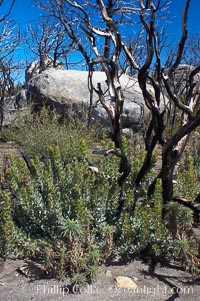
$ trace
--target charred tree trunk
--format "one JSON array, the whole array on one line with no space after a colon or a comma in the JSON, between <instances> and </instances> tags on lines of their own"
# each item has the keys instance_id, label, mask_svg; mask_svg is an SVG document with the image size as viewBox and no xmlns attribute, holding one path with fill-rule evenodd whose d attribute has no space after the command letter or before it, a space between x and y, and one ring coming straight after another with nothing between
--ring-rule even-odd
<instances>
[{"instance_id":1,"label":"charred tree trunk","mask_svg":"<svg viewBox=\"0 0 200 301\"><path fill-rule=\"evenodd\" d=\"M4 119L4 96L2 95L0 99L0 132L2 130ZM4 92L3 93L4 95Z\"/></svg>"},{"instance_id":2,"label":"charred tree trunk","mask_svg":"<svg viewBox=\"0 0 200 301\"><path fill-rule=\"evenodd\" d=\"M179 154L173 154L175 153L171 150L167 150L166 154L164 150L163 155L163 159L161 171L162 186L162 190L163 204L165 205L172 200L173 194L173 180L174 170L176 165L179 160L180 156L177 155Z\"/></svg>"}]
</instances>

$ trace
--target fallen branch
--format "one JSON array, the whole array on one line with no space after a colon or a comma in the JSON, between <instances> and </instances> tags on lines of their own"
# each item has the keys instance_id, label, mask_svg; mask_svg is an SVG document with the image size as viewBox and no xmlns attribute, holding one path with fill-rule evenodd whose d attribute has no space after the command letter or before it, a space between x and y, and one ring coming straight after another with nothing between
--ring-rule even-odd
<instances>
[{"instance_id":1,"label":"fallen branch","mask_svg":"<svg viewBox=\"0 0 200 301\"><path fill-rule=\"evenodd\" d=\"M128 160L127 156L122 152L120 152L114 149L109 149L111 150L93 150L93 154L108 156L108 155L112 154L116 155L116 156L121 158L120 166L119 171L119 172L123 174L118 178L118 183L120 187L122 187L124 182L128 176L131 171L131 165L129 161Z\"/></svg>"},{"instance_id":2,"label":"fallen branch","mask_svg":"<svg viewBox=\"0 0 200 301\"><path fill-rule=\"evenodd\" d=\"M200 210L200 205L198 203L194 203L194 202L184 198L178 196L174 196L172 200L179 203L180 204L192 210L193 210L195 219L197 223L199 222ZM197 200L199 196L199 194L196 199L194 200Z\"/></svg>"},{"instance_id":3,"label":"fallen branch","mask_svg":"<svg viewBox=\"0 0 200 301\"><path fill-rule=\"evenodd\" d=\"M199 203L200 205L200 192L195 199L194 202L195 203Z\"/></svg>"}]
</instances>

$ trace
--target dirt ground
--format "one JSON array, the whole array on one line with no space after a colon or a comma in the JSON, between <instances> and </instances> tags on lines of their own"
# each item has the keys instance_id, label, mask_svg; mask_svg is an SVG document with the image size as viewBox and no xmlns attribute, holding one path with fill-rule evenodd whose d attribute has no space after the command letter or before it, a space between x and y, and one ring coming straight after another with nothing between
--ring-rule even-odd
<instances>
[{"instance_id":1,"label":"dirt ground","mask_svg":"<svg viewBox=\"0 0 200 301\"><path fill-rule=\"evenodd\" d=\"M18 260L7 260L2 271L0 273L0 301L67 301L93 301L91 300L106 301L114 300L119 301L129 301L127 300L142 301L158 300L160 301L179 300L196 301L200 300L200 279L193 279L191 275L178 266L173 265L167 266L157 266L153 275L148 274L148 266L140 261L134 261L130 263L121 265L120 263L108 266L102 266L95 282L91 285L89 285L82 289L80 293L76 293L76 287L72 288L74 293L68 290L67 282L60 282L54 279L35 279L26 276L19 273L19 268L24 267L25 262ZM139 287L135 289L128 289L118 288L115 280L117 276L129 276Z\"/></svg>"}]
</instances>

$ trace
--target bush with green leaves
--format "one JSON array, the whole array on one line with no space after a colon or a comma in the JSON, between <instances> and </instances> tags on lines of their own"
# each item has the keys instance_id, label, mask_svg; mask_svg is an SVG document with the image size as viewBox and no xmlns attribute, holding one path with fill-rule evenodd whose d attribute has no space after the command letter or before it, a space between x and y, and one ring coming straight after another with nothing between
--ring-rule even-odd
<instances>
[{"instance_id":1,"label":"bush with green leaves","mask_svg":"<svg viewBox=\"0 0 200 301\"><path fill-rule=\"evenodd\" d=\"M119 247L120 251L126 254L129 253L140 255L142 252L146 256L154 260L165 259L170 259L173 247L173 242L171 234L163 221L162 214L161 187L160 181L159 180L156 186L156 191L153 199L149 200L144 198L142 201L137 203L134 212L129 211L124 214L121 223L121 227L122 231L121 236L121 243Z\"/></svg>"},{"instance_id":2,"label":"bush with green leaves","mask_svg":"<svg viewBox=\"0 0 200 301\"><path fill-rule=\"evenodd\" d=\"M198 179L198 170L199 166L195 164L195 160L196 159L191 156L187 156L187 161L185 160L181 162L179 170L177 174L177 182L175 186L175 193L180 196L184 197L192 201L195 199L198 194L200 190L200 182ZM184 166L182 165L185 164Z\"/></svg>"},{"instance_id":3,"label":"bush with green leaves","mask_svg":"<svg viewBox=\"0 0 200 301\"><path fill-rule=\"evenodd\" d=\"M186 148L185 152L183 154L183 159L182 157L180 168L179 168L181 172L185 172L184 171L192 168L193 170L193 171L197 177L198 183L200 183L200 129L198 129L193 133L195 134L191 135L187 145ZM192 157L192 162L191 160Z\"/></svg>"},{"instance_id":4,"label":"bush with green leaves","mask_svg":"<svg viewBox=\"0 0 200 301\"><path fill-rule=\"evenodd\" d=\"M170 202L167 207L167 214L166 216L167 226L169 230L172 235L173 241L173 248L172 253L174 259L180 262L183 267L188 270L194 275L196 275L200 273L199 245L199 241L198 241L192 228L193 222L193 218L191 210L180 205L175 202Z\"/></svg>"},{"instance_id":5,"label":"bush with green leaves","mask_svg":"<svg viewBox=\"0 0 200 301\"><path fill-rule=\"evenodd\" d=\"M161 219L161 212L160 208L152 217L153 208L147 204L144 206L138 205L135 216L129 218L125 212L121 216L118 224L113 227L112 222L118 206L119 188L116 181L119 175L117 170L118 158L114 157L108 157L102 158L98 174L88 168L88 154L85 140L80 141L81 156L66 164L62 160L58 146L48 146L48 159L45 163L37 157L30 160L29 169L23 158L15 159L12 155L8 156L8 167L1 183L0 201L1 213L1 222L0 226L1 236L1 256L6 256L10 253L15 253L22 257L26 256L43 262L49 274L56 275L63 278L67 275L73 278L78 274L83 274L88 281L92 281L96 274L98 265L110 256L114 247L123 254L125 250L134 253L138 253L146 248L146 243L152 235L153 231L148 231L152 222L156 231L154 240L161 238L165 230L163 226L158 226ZM133 197L131 188L127 197L127 209ZM131 223L131 241L129 237L128 223ZM118 246L120 241L122 245L121 250ZM157 221L154 220L157 213Z\"/></svg>"},{"instance_id":6,"label":"bush with green leaves","mask_svg":"<svg viewBox=\"0 0 200 301\"><path fill-rule=\"evenodd\" d=\"M8 257L10 253L42 262L48 274L62 278L70 275L72 284L80 286L92 281L96 277L99 264L106 261L112 254L140 256L144 254L155 260L175 258L183 260L185 254L193 260L196 253L181 252L187 244L181 243L182 238L186 238L189 246L193 246L193 239L189 240L192 221L191 211L171 202L166 210L167 214L164 223L162 215L163 204L161 194L161 182L157 180L156 191L152 199L147 198L147 188L154 176L153 163L152 169L140 186L140 199L132 186L145 157L145 152L139 142L135 143L134 138L131 142L123 138L123 150L131 160L132 166L132 171L124 184L124 205L121 215L116 218L121 190L117 182L120 175L119 170L119 158L115 156L99 156L91 153L94 148L106 149L113 148L113 144L107 139L104 131L97 131L96 127L92 127L89 131L85 125L80 123L60 124L54 114L43 109L40 116L31 116L17 128L18 132L13 131L13 137L19 148L32 158L28 165L23 158L15 159L12 155L8 155L5 171L1 178L0 195L0 256ZM195 174L193 161L190 159L187 170L180 170L177 177L176 193L183 192L183 197L195 195L197 191L194 181ZM88 167L92 162L98 166L98 172Z\"/></svg>"},{"instance_id":7,"label":"bush with green leaves","mask_svg":"<svg viewBox=\"0 0 200 301\"><path fill-rule=\"evenodd\" d=\"M47 268L49 273L58 275L63 277L68 273L71 277L75 273L83 273L90 282L95 275L97 266L106 257L104 249L108 250L111 246L112 242L109 234L114 231L105 227L105 220L106 216L112 216L108 213L117 205L117 195L118 191L114 192L110 178L109 172L116 169L113 165L117 163L108 159L103 172L96 173L88 168L88 161L85 140L80 141L81 156L66 165L61 159L61 155L57 146L49 146L48 150L49 152L47 162L43 162L37 157L31 159L29 169L23 158L14 159L12 155L8 156L8 167L1 185L0 197L1 221L0 227L1 235L1 256L5 256L9 253L14 252L22 256L28 256L37 260L42 260Z\"/></svg>"},{"instance_id":8,"label":"bush with green leaves","mask_svg":"<svg viewBox=\"0 0 200 301\"><path fill-rule=\"evenodd\" d=\"M87 122L83 122L72 118L64 120L55 112L44 107L37 113L31 113L31 107L29 107L30 113L25 116L19 113L18 118L14 121L10 127L4 130L4 138L15 143L16 146L30 157L38 156L40 158L46 158L48 155L48 149L49 145L54 145L58 146L62 159L67 162L78 156L81 152L80 145L80 141L83 137L87 144L91 146L100 141L103 141L106 134L105 130L101 129L98 125L92 127L88 130Z\"/></svg>"}]
</instances>

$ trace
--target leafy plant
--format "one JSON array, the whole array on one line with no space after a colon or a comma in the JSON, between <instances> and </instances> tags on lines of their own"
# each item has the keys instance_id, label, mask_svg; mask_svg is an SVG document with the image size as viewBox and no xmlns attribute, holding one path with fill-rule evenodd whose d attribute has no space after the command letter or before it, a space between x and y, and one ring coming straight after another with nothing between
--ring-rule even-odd
<instances>
[{"instance_id":1,"label":"leafy plant","mask_svg":"<svg viewBox=\"0 0 200 301\"><path fill-rule=\"evenodd\" d=\"M59 146L60 155L62 159L67 162L71 162L74 158L82 155L82 146L80 142L83 137L87 142L91 146L103 139L105 135L104 130L100 128L96 129L95 125L92 128L88 129L86 124L71 117L69 121L65 120L61 120L59 115L55 111L42 107L39 113L29 114L25 117L19 114L17 119L6 131L5 135L17 145L19 149L23 151L27 155L32 158L36 156L44 160L48 159L49 152L48 149L49 145ZM31 106L28 110L32 111Z\"/></svg>"},{"instance_id":2,"label":"leafy plant","mask_svg":"<svg viewBox=\"0 0 200 301\"><path fill-rule=\"evenodd\" d=\"M59 150L57 146L51 146L48 148L49 154L49 158L46 163L42 161L37 157L31 160L29 168L21 157L16 160L12 155L8 155L9 168L7 169L2 182L2 188L6 188L6 192L1 190L2 221L1 225L2 243L11 252L18 252L20 246L20 256L28 256L36 260L43 260L48 273L62 278L68 275L83 273L87 276L88 281L92 281L92 277L96 274L96 269L102 259L101 250L101 243L104 239L103 234L99 236L102 226L100 221L105 219L107 196L108 191L102 191L101 186L102 180L107 178L107 174L101 175L94 175L88 168L86 148L86 143L82 140L81 145L82 152L79 160L75 160L69 164L63 163ZM19 231L17 239L14 235L16 232L15 229ZM45 239L46 247L41 241ZM116 199L116 194L112 196ZM94 204L98 203L98 207Z\"/></svg>"},{"instance_id":3,"label":"leafy plant","mask_svg":"<svg viewBox=\"0 0 200 301\"><path fill-rule=\"evenodd\" d=\"M188 269L193 273L199 273L200 262L198 258L198 253L195 236L192 229L193 220L192 211L189 209L182 206L175 202L170 202L166 208L167 209L166 220L167 226L169 230L172 234L174 247L173 252L174 257L181 262L181 265Z\"/></svg>"},{"instance_id":4,"label":"leafy plant","mask_svg":"<svg viewBox=\"0 0 200 301\"><path fill-rule=\"evenodd\" d=\"M119 205L119 196L121 191L117 183L120 174L118 170L119 158L115 156L109 156L105 157L92 154L93 147L107 149L115 147L106 138L103 131L99 137L94 138L93 128L90 132L79 124L69 126L65 124L61 125L47 114L45 109L40 117L36 116L36 124L27 121L25 132L31 127L29 139L34 141L36 149L19 139L21 130L19 127L19 135L15 140L24 149L26 154L33 156L27 162L22 158L15 159L13 155L8 155L7 162L7 167L1 177L0 196L0 236L1 256L5 257L12 253L19 257L26 257L43 262L48 274L63 279L69 275L73 284L84 285L86 281L91 282L96 277L99 265L107 260L116 251L118 255L147 256L155 260L171 259L173 257L184 261L190 265L190 269L198 268L198 264L192 264L198 260L191 233L192 221L192 212L173 202L166 206L166 218L164 222L162 216L162 188L160 180L157 181L154 196L149 200L147 196L147 185L152 181L153 167L140 186L140 198L132 188L132 185L145 157L145 152L138 142L134 144L134 140L130 143L124 137L122 141L124 151L131 158L133 169L131 173L124 184L124 206L118 221L113 226L113 221ZM194 182L198 180L194 167L194 162L190 159L187 170L180 169L177 178L176 190L178 194L182 190L186 196L195 195L198 188ZM44 138L45 149L41 144L41 138L47 128L47 123L50 128L48 139ZM91 162L98 167L98 172L89 168ZM185 252L188 243L191 250ZM185 249L182 240L186 240ZM136 145L136 150L131 146Z\"/></svg>"},{"instance_id":5,"label":"leafy plant","mask_svg":"<svg viewBox=\"0 0 200 301\"><path fill-rule=\"evenodd\" d=\"M177 175L177 183L175 188L175 192L183 197L187 198L190 200L194 200L198 193L199 193L200 187L200 182L198 179L198 175L197 171L199 166L195 165L193 157L189 156L188 155L187 160L182 161L180 168L179 166L179 171ZM181 165L184 164L184 166Z\"/></svg>"},{"instance_id":6,"label":"leafy plant","mask_svg":"<svg viewBox=\"0 0 200 301\"><path fill-rule=\"evenodd\" d=\"M81 287L82 288L87 284L87 280L85 275L80 273L76 273L72 275L72 279L71 281L72 287L72 291L75 293L77 293L81 291Z\"/></svg>"}]
</instances>

